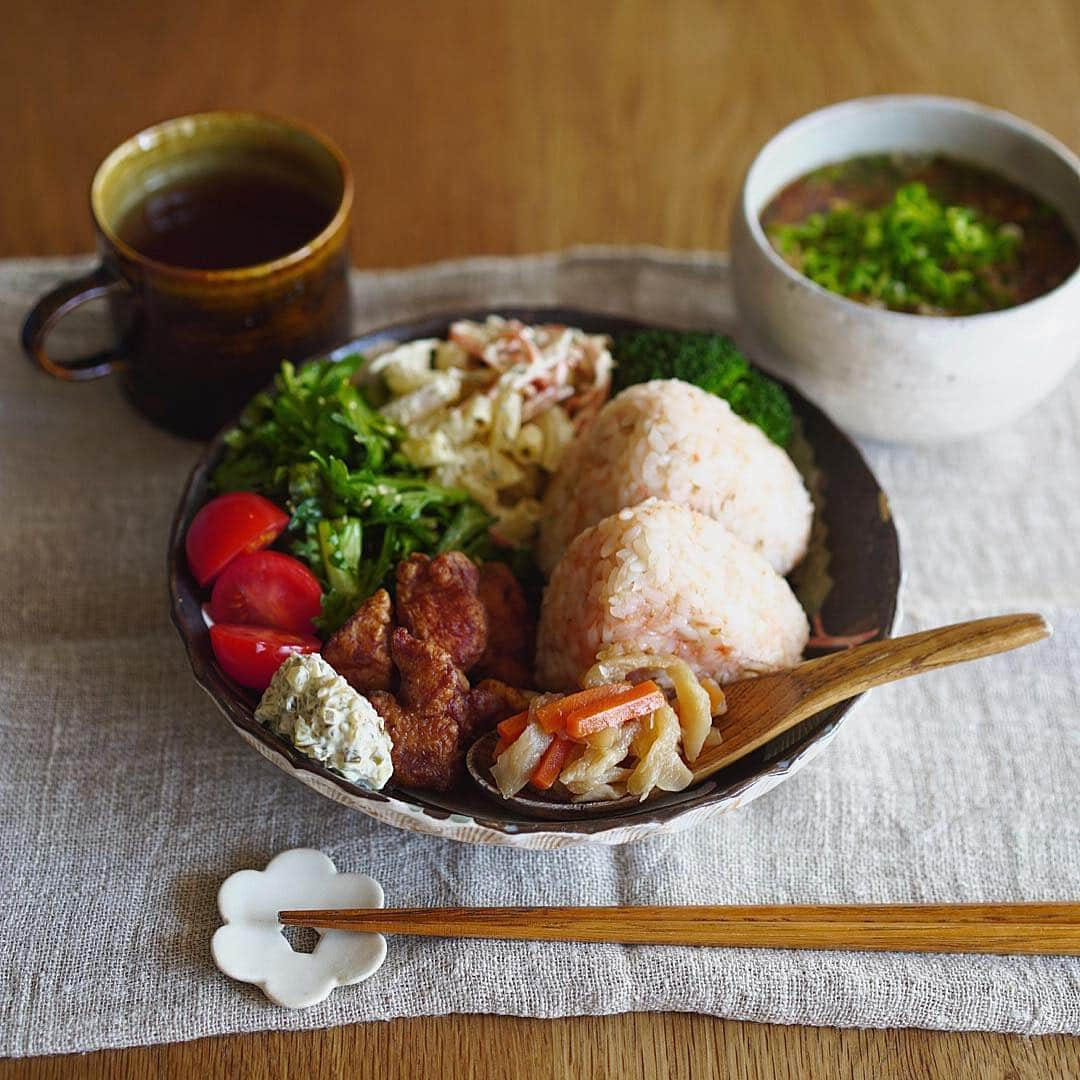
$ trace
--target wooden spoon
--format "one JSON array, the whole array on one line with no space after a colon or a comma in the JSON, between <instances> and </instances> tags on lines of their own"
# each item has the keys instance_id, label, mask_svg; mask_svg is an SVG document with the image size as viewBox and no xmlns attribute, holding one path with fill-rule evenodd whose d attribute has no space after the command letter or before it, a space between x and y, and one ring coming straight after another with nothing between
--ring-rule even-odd
<instances>
[{"instance_id":1,"label":"wooden spoon","mask_svg":"<svg viewBox=\"0 0 1080 1080\"><path fill-rule=\"evenodd\" d=\"M975 620L867 644L803 662L791 669L733 683L723 687L728 709L716 722L723 738L720 744L703 751L692 765L693 787L803 721L829 707L879 685L1034 643L1051 635L1052 629L1040 614L1016 614ZM504 799L491 777L490 769L496 736L492 733L475 742L467 756L468 769L479 786L502 804L528 816L560 820L579 820L585 816L623 812L641 804L636 796L598 803L567 803L523 793Z\"/></svg>"}]
</instances>

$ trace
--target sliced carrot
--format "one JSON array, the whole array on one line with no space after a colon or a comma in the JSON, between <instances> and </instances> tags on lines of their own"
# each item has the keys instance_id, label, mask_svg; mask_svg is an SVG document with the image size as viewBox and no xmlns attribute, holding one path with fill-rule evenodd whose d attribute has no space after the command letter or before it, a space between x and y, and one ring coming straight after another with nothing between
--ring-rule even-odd
<instances>
[{"instance_id":1,"label":"sliced carrot","mask_svg":"<svg viewBox=\"0 0 1080 1080\"><path fill-rule=\"evenodd\" d=\"M607 700L591 706L586 706L571 713L566 717L566 735L572 739L583 739L595 732L622 724L630 720L652 713L666 704L666 697L654 681L647 680L630 688Z\"/></svg>"},{"instance_id":2,"label":"sliced carrot","mask_svg":"<svg viewBox=\"0 0 1080 1080\"><path fill-rule=\"evenodd\" d=\"M492 761L496 761L500 757L502 753L512 745L512 742L500 737L494 748L492 756Z\"/></svg>"},{"instance_id":3,"label":"sliced carrot","mask_svg":"<svg viewBox=\"0 0 1080 1080\"><path fill-rule=\"evenodd\" d=\"M569 739L559 736L552 740L537 765L530 779L530 783L537 789L546 790L551 787L562 771L574 747L574 743Z\"/></svg>"},{"instance_id":4,"label":"sliced carrot","mask_svg":"<svg viewBox=\"0 0 1080 1080\"><path fill-rule=\"evenodd\" d=\"M566 719L570 714L586 707L601 704L612 699L622 692L632 688L630 683L618 683L600 686L580 691L557 699L539 707L536 711L536 720L547 734L553 734L565 729Z\"/></svg>"},{"instance_id":5,"label":"sliced carrot","mask_svg":"<svg viewBox=\"0 0 1080 1080\"><path fill-rule=\"evenodd\" d=\"M500 736L500 741L511 743L519 737L529 722L529 711L524 711L501 721L495 727Z\"/></svg>"}]
</instances>

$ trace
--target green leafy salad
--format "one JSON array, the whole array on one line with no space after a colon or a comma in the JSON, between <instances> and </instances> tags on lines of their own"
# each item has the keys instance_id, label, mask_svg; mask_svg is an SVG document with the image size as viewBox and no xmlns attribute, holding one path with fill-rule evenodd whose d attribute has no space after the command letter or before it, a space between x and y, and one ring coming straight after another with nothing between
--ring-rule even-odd
<instances>
[{"instance_id":1,"label":"green leafy salad","mask_svg":"<svg viewBox=\"0 0 1080 1080\"><path fill-rule=\"evenodd\" d=\"M377 588L391 585L396 564L417 550L431 555L457 549L473 557L495 558L488 532L492 519L465 491L433 484L399 452L406 433L396 424L372 408L352 379L365 357L358 355L335 362L318 360L298 369L284 362L271 392L260 393L248 404L237 426L227 434L225 456L211 478L215 491L254 491L287 508L291 518L282 542L285 549L309 564L325 588L319 629L330 634Z\"/></svg>"}]
</instances>

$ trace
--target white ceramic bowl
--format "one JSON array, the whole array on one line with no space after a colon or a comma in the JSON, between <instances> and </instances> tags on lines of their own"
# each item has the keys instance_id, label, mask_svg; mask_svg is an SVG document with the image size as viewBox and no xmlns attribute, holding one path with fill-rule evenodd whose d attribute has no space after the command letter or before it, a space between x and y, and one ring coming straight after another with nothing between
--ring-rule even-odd
<instances>
[{"instance_id":1,"label":"white ceramic bowl","mask_svg":"<svg viewBox=\"0 0 1080 1080\"><path fill-rule=\"evenodd\" d=\"M861 155L888 152L938 152L985 167L1025 187L1058 209L1074 232L1080 237L1080 159L1056 139L1010 114L965 101L939 97L899 95L859 99L831 106L803 117L774 136L759 153L747 173L732 221L732 260L740 320L763 349L767 363L853 433L889 440L928 442L974 435L1017 418L1050 392L1080 357L1080 271L1051 292L1026 304L998 312L954 318L897 313L865 306L827 291L793 269L772 248L760 224L761 212L782 187L821 166Z\"/></svg>"}]
</instances>

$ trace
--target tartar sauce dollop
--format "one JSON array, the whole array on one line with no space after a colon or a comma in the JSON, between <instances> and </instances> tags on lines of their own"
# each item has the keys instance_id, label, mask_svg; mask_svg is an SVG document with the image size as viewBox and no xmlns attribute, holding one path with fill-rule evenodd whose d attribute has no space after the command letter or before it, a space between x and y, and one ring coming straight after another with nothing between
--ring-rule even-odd
<instances>
[{"instance_id":1,"label":"tartar sauce dollop","mask_svg":"<svg viewBox=\"0 0 1080 1080\"><path fill-rule=\"evenodd\" d=\"M359 693L318 654L298 655L285 660L275 674L255 711L255 718L287 739L303 753L321 762L348 780L380 790L392 776L391 741L381 717L367 699Z\"/></svg>"}]
</instances>

